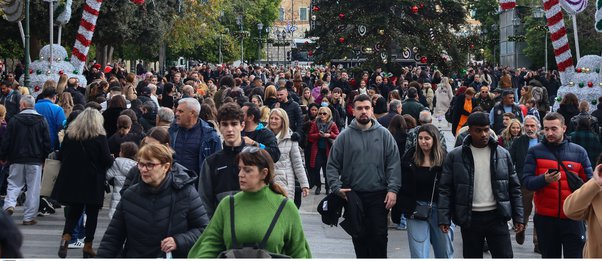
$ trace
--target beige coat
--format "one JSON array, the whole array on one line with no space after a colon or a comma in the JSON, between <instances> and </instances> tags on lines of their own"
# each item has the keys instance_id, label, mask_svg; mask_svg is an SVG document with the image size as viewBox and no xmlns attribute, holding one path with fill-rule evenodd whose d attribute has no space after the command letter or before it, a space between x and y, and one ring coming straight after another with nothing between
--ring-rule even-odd
<instances>
[{"instance_id":1,"label":"beige coat","mask_svg":"<svg viewBox=\"0 0 602 261\"><path fill-rule=\"evenodd\" d=\"M276 174L275 178L275 182L283 187L287 192L289 198L294 200L295 184L295 178L296 176L300 184L301 188L305 187L309 188L308 180L302 159L303 157L300 152L298 142L291 141L291 130L289 130L289 134L281 140L277 135L278 141L278 145L281 155L279 159L275 164L275 170Z\"/></svg>"},{"instance_id":2,"label":"beige coat","mask_svg":"<svg viewBox=\"0 0 602 261\"><path fill-rule=\"evenodd\" d=\"M563 209L568 218L575 220L585 220L587 225L587 237L583 252L583 258L602 258L602 186L597 185L593 179L591 179L580 188L567 197L563 205Z\"/></svg>"}]
</instances>

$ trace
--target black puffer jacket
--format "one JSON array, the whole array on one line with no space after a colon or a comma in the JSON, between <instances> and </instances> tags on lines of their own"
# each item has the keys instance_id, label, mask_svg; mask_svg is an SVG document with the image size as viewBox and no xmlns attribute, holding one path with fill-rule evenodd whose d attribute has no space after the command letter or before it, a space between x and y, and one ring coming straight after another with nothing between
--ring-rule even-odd
<instances>
[{"instance_id":1,"label":"black puffer jacket","mask_svg":"<svg viewBox=\"0 0 602 261\"><path fill-rule=\"evenodd\" d=\"M471 137L469 136L464 139L462 147L458 147L454 149L448 154L444 164L439 186L438 213L439 224L450 225L452 219L455 224L462 226L470 226L471 220L474 185L474 160L470 149ZM498 144L493 138L490 138L488 146L491 148L491 174L493 194L497 204L497 214L507 220L513 219L515 223L523 223L523 213L522 198L520 188L520 184L511 159L509 152Z\"/></svg>"},{"instance_id":2,"label":"black puffer jacket","mask_svg":"<svg viewBox=\"0 0 602 261\"><path fill-rule=\"evenodd\" d=\"M177 249L171 253L174 258L183 258L187 257L188 252L208 224L208 217L198 193L193 186L194 182L197 178L196 174L179 165L175 165L159 188L154 189L143 182L139 182L126 190L106 231L98 250L98 257L108 258L117 257L121 254L125 257L142 258L151 258L164 257L165 253L161 252L161 241L167 237L173 237L176 243Z\"/></svg>"}]
</instances>

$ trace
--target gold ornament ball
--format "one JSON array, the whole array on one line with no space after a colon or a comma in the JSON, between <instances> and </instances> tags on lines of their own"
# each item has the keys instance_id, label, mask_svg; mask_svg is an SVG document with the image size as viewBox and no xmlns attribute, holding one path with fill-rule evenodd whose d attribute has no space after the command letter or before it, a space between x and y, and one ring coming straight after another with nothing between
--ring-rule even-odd
<instances>
[{"instance_id":1,"label":"gold ornament ball","mask_svg":"<svg viewBox=\"0 0 602 261\"><path fill-rule=\"evenodd\" d=\"M381 35L384 35L385 31L382 29L381 29L377 32Z\"/></svg>"},{"instance_id":2,"label":"gold ornament ball","mask_svg":"<svg viewBox=\"0 0 602 261\"><path fill-rule=\"evenodd\" d=\"M574 86L574 83L575 82L571 81L567 84L570 86Z\"/></svg>"},{"instance_id":3,"label":"gold ornament ball","mask_svg":"<svg viewBox=\"0 0 602 261\"><path fill-rule=\"evenodd\" d=\"M600 81L599 86L602 87L602 82L601 83Z\"/></svg>"},{"instance_id":4,"label":"gold ornament ball","mask_svg":"<svg viewBox=\"0 0 602 261\"><path fill-rule=\"evenodd\" d=\"M590 68L586 68L584 69L585 73L589 73L590 72Z\"/></svg>"}]
</instances>

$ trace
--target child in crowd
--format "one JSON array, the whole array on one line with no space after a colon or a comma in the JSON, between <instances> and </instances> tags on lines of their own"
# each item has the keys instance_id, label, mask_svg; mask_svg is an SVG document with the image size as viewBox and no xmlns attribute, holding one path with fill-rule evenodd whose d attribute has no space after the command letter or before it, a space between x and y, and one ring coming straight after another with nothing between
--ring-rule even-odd
<instances>
[{"instance_id":1,"label":"child in crowd","mask_svg":"<svg viewBox=\"0 0 602 261\"><path fill-rule=\"evenodd\" d=\"M135 157L138 151L138 146L133 142L125 142L120 145L119 157L116 158L111 168L107 171L106 178L109 183L112 187L111 200L109 213L109 217L112 219L113 215L120 200L121 196L120 192L122 188L127 175L131 168L137 164Z\"/></svg>"}]
</instances>

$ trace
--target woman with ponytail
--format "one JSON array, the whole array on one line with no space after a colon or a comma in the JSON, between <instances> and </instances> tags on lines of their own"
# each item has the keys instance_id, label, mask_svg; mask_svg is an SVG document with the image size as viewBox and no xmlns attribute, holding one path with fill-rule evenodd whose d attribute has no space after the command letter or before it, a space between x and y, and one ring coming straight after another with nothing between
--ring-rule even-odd
<instances>
[{"instance_id":1,"label":"woman with ponytail","mask_svg":"<svg viewBox=\"0 0 602 261\"><path fill-rule=\"evenodd\" d=\"M269 153L257 147L245 147L237 156L239 171L238 175L241 192L234 195L234 218L236 239L239 245L259 244L265 235L278 208L286 197L286 191L280 186L274 182L274 164ZM285 255L295 258L311 258L310 249L304 234L300 216L295 205L292 201L287 201L271 233L264 249L272 253ZM231 223L230 210L230 197L226 197L219 204L209 224L199 239L188 254L188 258L216 258L221 252L234 248L230 234Z\"/></svg>"}]
</instances>

